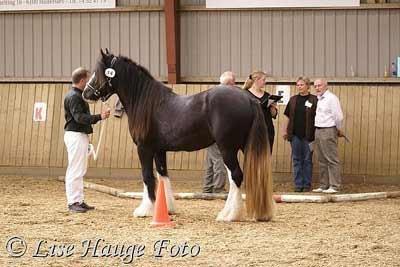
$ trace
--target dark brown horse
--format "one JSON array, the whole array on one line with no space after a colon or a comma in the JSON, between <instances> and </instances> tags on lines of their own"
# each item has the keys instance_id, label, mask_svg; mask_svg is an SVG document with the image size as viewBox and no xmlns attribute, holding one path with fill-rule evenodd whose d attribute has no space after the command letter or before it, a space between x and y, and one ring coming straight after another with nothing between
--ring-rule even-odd
<instances>
[{"instance_id":1,"label":"dark brown horse","mask_svg":"<svg viewBox=\"0 0 400 267\"><path fill-rule=\"evenodd\" d=\"M225 206L218 216L216 220L235 221L243 219L242 213L243 205L240 190L243 180L243 175L238 160L238 151L242 150L244 154L244 176L246 192L246 204L248 216L257 220L270 220L273 215L272 180L270 164L270 152L267 135L267 131L260 105L252 100L247 94L237 87L229 86L217 86L207 91L189 96L181 96L176 94L162 83L154 79L146 69L123 56L115 56L106 50L105 54L101 49L101 55L94 72L83 93L83 97L88 101L107 100L112 94L117 93L127 112L130 133L137 148L142 170L144 185L144 193L142 203L134 212L136 217L148 216L152 214L155 195L156 180L153 173L153 159L155 163L157 172L166 182L167 202L169 211L173 212L173 199L171 187L168 177L166 155L166 151L195 151L209 146L215 142L219 148L228 171L230 186L229 193Z\"/></svg>"}]
</instances>

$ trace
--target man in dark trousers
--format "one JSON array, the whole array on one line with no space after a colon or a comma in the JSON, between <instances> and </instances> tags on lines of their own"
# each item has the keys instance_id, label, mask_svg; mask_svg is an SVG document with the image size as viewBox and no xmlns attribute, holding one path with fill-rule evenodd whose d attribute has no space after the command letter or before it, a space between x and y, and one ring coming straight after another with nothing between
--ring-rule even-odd
<instances>
[{"instance_id":1,"label":"man in dark trousers","mask_svg":"<svg viewBox=\"0 0 400 267\"><path fill-rule=\"evenodd\" d=\"M207 163L206 170L206 174L204 178L203 193L220 193L226 191L224 189L227 176L227 172L224 164L222 156L215 142L214 144L207 148L206 165ZM220 77L220 85L228 85L235 86L235 77L234 73L230 71L225 71Z\"/></svg>"},{"instance_id":2,"label":"man in dark trousers","mask_svg":"<svg viewBox=\"0 0 400 267\"><path fill-rule=\"evenodd\" d=\"M87 169L89 140L89 136L93 131L91 125L109 117L110 111L108 110L96 115L91 115L88 104L82 97L82 93L90 76L89 71L81 67L73 71L72 76L72 87L66 95L64 99L65 124L64 129L65 130L64 139L68 155L68 164L65 179L67 202L69 211L82 213L95 208L84 203L83 184L83 177L86 173Z\"/></svg>"}]
</instances>

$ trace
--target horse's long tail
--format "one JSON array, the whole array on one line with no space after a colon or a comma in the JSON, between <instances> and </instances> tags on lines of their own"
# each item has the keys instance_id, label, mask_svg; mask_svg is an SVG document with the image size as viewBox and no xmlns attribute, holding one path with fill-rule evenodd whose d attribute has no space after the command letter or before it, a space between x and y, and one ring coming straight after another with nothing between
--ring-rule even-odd
<instances>
[{"instance_id":1,"label":"horse's long tail","mask_svg":"<svg viewBox=\"0 0 400 267\"><path fill-rule=\"evenodd\" d=\"M246 197L246 204L248 215L257 220L269 220L273 217L275 204L273 198L273 184L271 166L271 160L270 145L268 139L268 133L261 107L262 106L258 105L252 105L255 116L250 130L245 149L244 164L244 174Z\"/></svg>"}]
</instances>

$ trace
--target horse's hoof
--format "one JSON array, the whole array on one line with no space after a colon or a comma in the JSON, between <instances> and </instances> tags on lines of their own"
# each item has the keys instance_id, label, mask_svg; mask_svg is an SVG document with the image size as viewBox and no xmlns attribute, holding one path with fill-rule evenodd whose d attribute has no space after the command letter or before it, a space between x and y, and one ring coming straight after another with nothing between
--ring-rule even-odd
<instances>
[{"instance_id":1,"label":"horse's hoof","mask_svg":"<svg viewBox=\"0 0 400 267\"><path fill-rule=\"evenodd\" d=\"M167 212L169 213L167 214L171 215L175 215L176 214L175 210L172 210Z\"/></svg>"},{"instance_id":2,"label":"horse's hoof","mask_svg":"<svg viewBox=\"0 0 400 267\"><path fill-rule=\"evenodd\" d=\"M224 221L224 216L223 216L219 213L216 219L216 221Z\"/></svg>"},{"instance_id":3,"label":"horse's hoof","mask_svg":"<svg viewBox=\"0 0 400 267\"><path fill-rule=\"evenodd\" d=\"M151 217L153 215L153 211L151 210L146 210L139 207L140 208L135 209L133 213L133 216L136 217Z\"/></svg>"},{"instance_id":4,"label":"horse's hoof","mask_svg":"<svg viewBox=\"0 0 400 267\"><path fill-rule=\"evenodd\" d=\"M263 217L257 218L255 218L256 221L263 222L267 222L273 219L271 218L273 217L264 216Z\"/></svg>"},{"instance_id":5,"label":"horse's hoof","mask_svg":"<svg viewBox=\"0 0 400 267\"><path fill-rule=\"evenodd\" d=\"M224 210L222 210L218 215L216 220L218 221L229 222L241 221L243 220L243 216L242 216L241 212L239 212L235 210L228 211Z\"/></svg>"},{"instance_id":6,"label":"horse's hoof","mask_svg":"<svg viewBox=\"0 0 400 267\"><path fill-rule=\"evenodd\" d=\"M225 208L219 212L217 216L216 221L226 221L225 218L227 217L228 213L228 212Z\"/></svg>"}]
</instances>

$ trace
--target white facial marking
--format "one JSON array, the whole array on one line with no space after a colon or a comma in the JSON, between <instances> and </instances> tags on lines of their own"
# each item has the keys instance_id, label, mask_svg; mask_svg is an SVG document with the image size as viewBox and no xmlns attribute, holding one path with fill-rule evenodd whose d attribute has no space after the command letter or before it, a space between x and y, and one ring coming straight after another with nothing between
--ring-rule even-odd
<instances>
[{"instance_id":1,"label":"white facial marking","mask_svg":"<svg viewBox=\"0 0 400 267\"><path fill-rule=\"evenodd\" d=\"M105 76L109 78L114 78L116 73L114 69L112 68L107 68L105 71Z\"/></svg>"}]
</instances>

